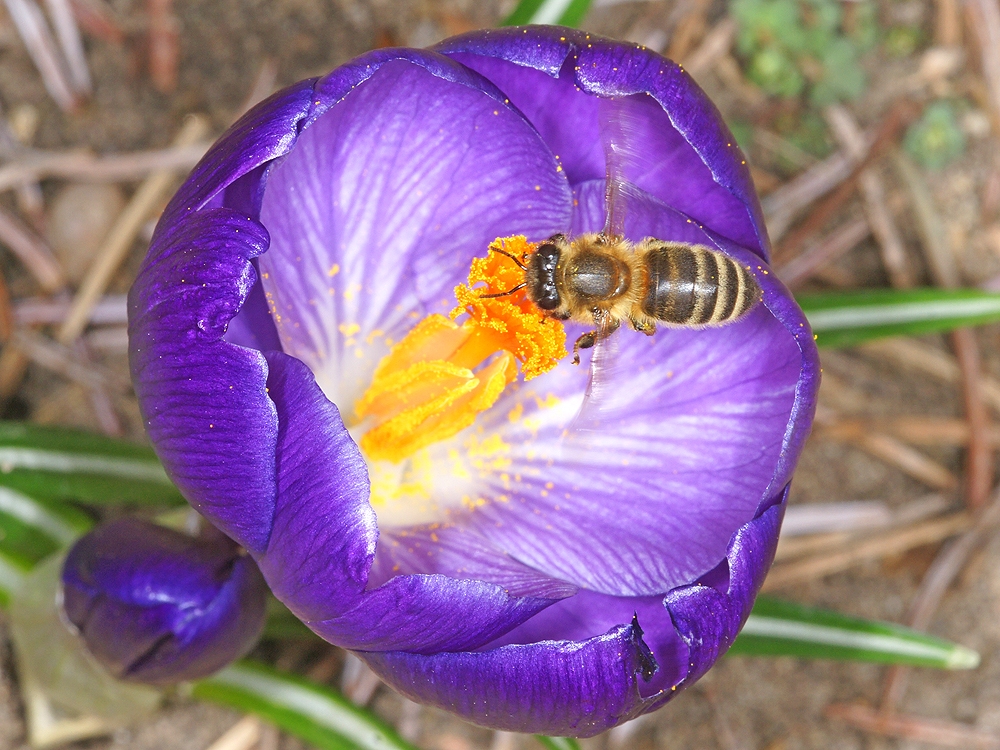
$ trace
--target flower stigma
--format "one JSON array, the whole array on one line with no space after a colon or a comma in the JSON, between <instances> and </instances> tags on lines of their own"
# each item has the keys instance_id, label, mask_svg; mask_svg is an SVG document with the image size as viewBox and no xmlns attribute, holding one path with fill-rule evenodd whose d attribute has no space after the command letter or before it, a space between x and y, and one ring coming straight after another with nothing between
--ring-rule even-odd
<instances>
[{"instance_id":1,"label":"flower stigma","mask_svg":"<svg viewBox=\"0 0 1000 750\"><path fill-rule=\"evenodd\" d=\"M448 317L434 313L421 320L379 363L369 387L355 405L356 416L371 423L359 443L369 461L402 462L428 446L451 437L473 424L478 414L492 407L507 386L517 379L518 367L526 381L553 369L559 360L567 356L565 331L561 322L543 316L521 288L506 295L524 282L524 271L512 258L522 263L538 247L521 236L495 239L486 257L473 259L467 282L455 288L457 304ZM466 316L460 324L455 319Z\"/></svg>"}]
</instances>

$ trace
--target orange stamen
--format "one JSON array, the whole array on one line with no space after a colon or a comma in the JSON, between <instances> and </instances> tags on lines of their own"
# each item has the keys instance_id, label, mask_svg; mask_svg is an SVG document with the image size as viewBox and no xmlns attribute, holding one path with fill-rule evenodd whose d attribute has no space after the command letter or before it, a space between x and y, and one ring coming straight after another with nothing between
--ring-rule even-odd
<instances>
[{"instance_id":1,"label":"orange stamen","mask_svg":"<svg viewBox=\"0 0 1000 750\"><path fill-rule=\"evenodd\" d=\"M486 257L473 260L469 276L469 284L456 287L455 294L459 305L450 313L453 320L465 311L476 324L492 333L499 348L512 352L521 363L521 371L526 381L553 369L559 360L567 356L565 330L560 322L543 316L522 290L501 297L483 298L484 290L470 288L475 283L486 282L486 293L493 294L510 290L524 282L524 271L508 257L498 252L490 252ZM524 236L496 239L490 247L500 249L523 262L537 249L537 244L528 242Z\"/></svg>"},{"instance_id":2,"label":"orange stamen","mask_svg":"<svg viewBox=\"0 0 1000 750\"><path fill-rule=\"evenodd\" d=\"M455 288L458 305L448 318L436 314L426 317L406 335L378 365L370 386L355 407L359 419L374 419L374 424L361 439L361 446L370 459L397 462L432 444L452 436L473 424L478 413L490 408L518 374L515 359L521 361L521 372L527 380L553 368L566 354L563 324L543 317L522 291L486 300L480 295L507 291L524 281L524 272L509 258L495 252L473 261L467 284ZM498 239L492 244L521 260L537 247L521 237ZM464 312L470 317L460 326L452 321ZM485 281L486 289L471 287Z\"/></svg>"}]
</instances>

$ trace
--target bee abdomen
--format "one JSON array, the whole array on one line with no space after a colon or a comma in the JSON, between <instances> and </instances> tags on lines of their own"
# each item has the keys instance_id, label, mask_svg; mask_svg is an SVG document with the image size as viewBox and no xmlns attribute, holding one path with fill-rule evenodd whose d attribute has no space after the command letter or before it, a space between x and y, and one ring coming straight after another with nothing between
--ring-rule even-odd
<instances>
[{"instance_id":1,"label":"bee abdomen","mask_svg":"<svg viewBox=\"0 0 1000 750\"><path fill-rule=\"evenodd\" d=\"M761 290L754 276L745 268L726 256L702 246L679 243L659 242L649 249L643 257L649 281L642 307L644 313L658 320L677 325L704 325L723 324L737 319L750 310L760 298Z\"/></svg>"}]
</instances>

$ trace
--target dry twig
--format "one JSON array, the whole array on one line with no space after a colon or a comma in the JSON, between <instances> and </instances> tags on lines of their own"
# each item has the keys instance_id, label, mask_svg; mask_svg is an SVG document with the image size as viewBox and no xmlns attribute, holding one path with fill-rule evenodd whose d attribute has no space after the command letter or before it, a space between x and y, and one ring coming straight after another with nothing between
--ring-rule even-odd
<instances>
[{"instance_id":1,"label":"dry twig","mask_svg":"<svg viewBox=\"0 0 1000 750\"><path fill-rule=\"evenodd\" d=\"M963 4L969 19L969 24L978 41L983 73L987 86L996 131L1000 135L1000 5L994 0L968 0Z\"/></svg>"},{"instance_id":2,"label":"dry twig","mask_svg":"<svg viewBox=\"0 0 1000 750\"><path fill-rule=\"evenodd\" d=\"M67 65L70 82L75 92L83 97L89 96L92 90L91 78L78 26L72 10L68 0L46 0L46 6L53 23L58 41Z\"/></svg>"},{"instance_id":3,"label":"dry twig","mask_svg":"<svg viewBox=\"0 0 1000 750\"><path fill-rule=\"evenodd\" d=\"M1000 525L1000 489L998 489L989 504L980 510L972 527L938 554L924 578L911 606L908 618L909 626L919 630L927 629L947 590L960 573L972 555ZM907 668L893 667L888 674L883 694L883 702L879 712L885 715L892 715L905 693L909 672Z\"/></svg>"},{"instance_id":4,"label":"dry twig","mask_svg":"<svg viewBox=\"0 0 1000 750\"><path fill-rule=\"evenodd\" d=\"M57 47L45 20L43 13L34 0L4 0L9 13L36 67L41 75L46 89L55 102L65 111L73 111L81 102L65 70Z\"/></svg>"},{"instance_id":5,"label":"dry twig","mask_svg":"<svg viewBox=\"0 0 1000 750\"><path fill-rule=\"evenodd\" d=\"M945 747L984 750L997 750L1000 746L1000 740L991 733L978 730L970 726L948 721L932 720L921 717L898 714L887 716L867 706L856 704L830 704L824 712L828 717L841 720L863 730L896 738L913 740Z\"/></svg>"},{"instance_id":6,"label":"dry twig","mask_svg":"<svg viewBox=\"0 0 1000 750\"><path fill-rule=\"evenodd\" d=\"M706 16L711 4L709 0L693 0L674 28L666 56L672 60L683 60L687 58L694 45L705 34Z\"/></svg>"},{"instance_id":7,"label":"dry twig","mask_svg":"<svg viewBox=\"0 0 1000 750\"><path fill-rule=\"evenodd\" d=\"M959 384L961 377L961 371L956 360L952 355L912 339L897 338L865 343L859 347L861 351L878 356L891 359L901 365L915 369L949 384ZM1000 380L984 375L980 379L984 400L996 413L1000 415Z\"/></svg>"},{"instance_id":8,"label":"dry twig","mask_svg":"<svg viewBox=\"0 0 1000 750\"><path fill-rule=\"evenodd\" d=\"M962 40L962 22L959 4L958 0L935 0L935 7L936 11L934 24L935 42L939 45L947 47L960 45Z\"/></svg>"},{"instance_id":9,"label":"dry twig","mask_svg":"<svg viewBox=\"0 0 1000 750\"><path fill-rule=\"evenodd\" d=\"M698 77L714 67L717 61L729 53L735 38L738 28L734 18L727 16L720 21L707 33L699 46L683 62L683 66L692 77Z\"/></svg>"},{"instance_id":10,"label":"dry twig","mask_svg":"<svg viewBox=\"0 0 1000 750\"><path fill-rule=\"evenodd\" d=\"M111 44L119 45L124 42L125 36L123 31L112 15L107 5L99 0L70 0L74 16L85 33Z\"/></svg>"},{"instance_id":11,"label":"dry twig","mask_svg":"<svg viewBox=\"0 0 1000 750\"><path fill-rule=\"evenodd\" d=\"M967 513L959 512L954 514L873 535L862 540L845 549L776 565L771 570L766 579L762 591L768 591L812 580L848 569L866 561L880 559L903 553L916 547L940 542L969 528L972 521Z\"/></svg>"},{"instance_id":12,"label":"dry twig","mask_svg":"<svg viewBox=\"0 0 1000 750\"><path fill-rule=\"evenodd\" d=\"M884 266L894 287L905 288L913 286L914 280L907 263L905 247L885 198L885 187L881 178L873 168L863 170L859 178L859 184L865 205L865 212L872 231L878 241ZM849 111L841 105L832 105L825 110L826 119L834 136L845 151L856 161L862 159L867 149L867 143L863 133Z\"/></svg>"},{"instance_id":13,"label":"dry twig","mask_svg":"<svg viewBox=\"0 0 1000 750\"><path fill-rule=\"evenodd\" d=\"M871 233L870 223L863 216L848 220L839 226L822 239L806 248L802 253L776 268L776 274L788 286L793 289L807 280L821 267L846 254L868 237Z\"/></svg>"},{"instance_id":14,"label":"dry twig","mask_svg":"<svg viewBox=\"0 0 1000 750\"><path fill-rule=\"evenodd\" d=\"M207 750L250 750L258 743L261 733L261 722L254 716L245 716L235 724L207 748Z\"/></svg>"},{"instance_id":15,"label":"dry twig","mask_svg":"<svg viewBox=\"0 0 1000 750\"><path fill-rule=\"evenodd\" d=\"M89 182L137 180L157 170L187 170L194 166L206 152L209 144L204 142L195 143L158 150L100 156L81 151L51 152L31 151L29 156L0 167L0 191L46 178L59 178Z\"/></svg>"},{"instance_id":16,"label":"dry twig","mask_svg":"<svg viewBox=\"0 0 1000 750\"><path fill-rule=\"evenodd\" d=\"M955 330L951 336L959 367L966 414L971 430L969 448L966 459L966 496L969 507L978 508L986 502L994 476L992 450L986 432L990 423L985 408L978 343L973 332L969 330ZM946 288L958 288L961 284L960 274L943 224L928 186L913 163L903 153L897 152L894 159L896 167L908 190L917 217L917 225L933 279L937 285Z\"/></svg>"},{"instance_id":17,"label":"dry twig","mask_svg":"<svg viewBox=\"0 0 1000 750\"><path fill-rule=\"evenodd\" d=\"M57 338L61 343L68 343L76 339L86 326L92 309L103 293L148 217L164 199L174 183L176 173L172 170L158 170L149 176L138 189L113 227L82 282L66 319L58 331ZM175 146L189 145L203 139L208 131L208 122L202 117L189 117L174 141Z\"/></svg>"},{"instance_id":18,"label":"dry twig","mask_svg":"<svg viewBox=\"0 0 1000 750\"><path fill-rule=\"evenodd\" d=\"M173 0L147 0L147 12L149 19L148 35L149 43L149 66L151 78L156 89L162 93L171 93L176 89L178 66L180 54L179 37L179 23L172 10Z\"/></svg>"},{"instance_id":19,"label":"dry twig","mask_svg":"<svg viewBox=\"0 0 1000 750\"><path fill-rule=\"evenodd\" d=\"M116 392L125 393L131 389L130 381L116 372L94 363L82 361L78 354L71 349L40 334L24 330L17 330L11 338L11 348L17 348L32 361L41 366L89 388L109 388Z\"/></svg>"},{"instance_id":20,"label":"dry twig","mask_svg":"<svg viewBox=\"0 0 1000 750\"><path fill-rule=\"evenodd\" d=\"M65 280L61 267L52 252L43 240L11 214L0 208L0 243L4 244L15 254L45 292L52 294L65 288Z\"/></svg>"},{"instance_id":21,"label":"dry twig","mask_svg":"<svg viewBox=\"0 0 1000 750\"><path fill-rule=\"evenodd\" d=\"M825 428L818 434L845 442L859 448L931 487L942 490L953 490L959 485L957 477L943 465L889 435L857 429L850 423L841 423L837 430Z\"/></svg>"},{"instance_id":22,"label":"dry twig","mask_svg":"<svg viewBox=\"0 0 1000 750\"><path fill-rule=\"evenodd\" d=\"M843 182L814 209L806 219L782 242L779 254L787 259L796 255L807 239L817 232L846 202L853 195L857 181L864 170L887 152L894 144L902 128L918 115L915 106L905 100L896 104L880 123L873 142L864 159L857 163Z\"/></svg>"}]
</instances>

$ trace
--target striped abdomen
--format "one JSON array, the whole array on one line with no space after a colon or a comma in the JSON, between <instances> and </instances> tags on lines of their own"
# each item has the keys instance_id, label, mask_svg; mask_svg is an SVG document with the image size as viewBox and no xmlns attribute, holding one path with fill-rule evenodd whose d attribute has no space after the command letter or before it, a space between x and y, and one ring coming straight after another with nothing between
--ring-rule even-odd
<instances>
[{"instance_id":1,"label":"striped abdomen","mask_svg":"<svg viewBox=\"0 0 1000 750\"><path fill-rule=\"evenodd\" d=\"M760 298L761 290L754 276L745 268L726 256L700 245L655 241L644 254L643 259L649 282L642 304L642 311L651 317L671 324L688 326L722 324L735 320L750 310Z\"/></svg>"}]
</instances>

